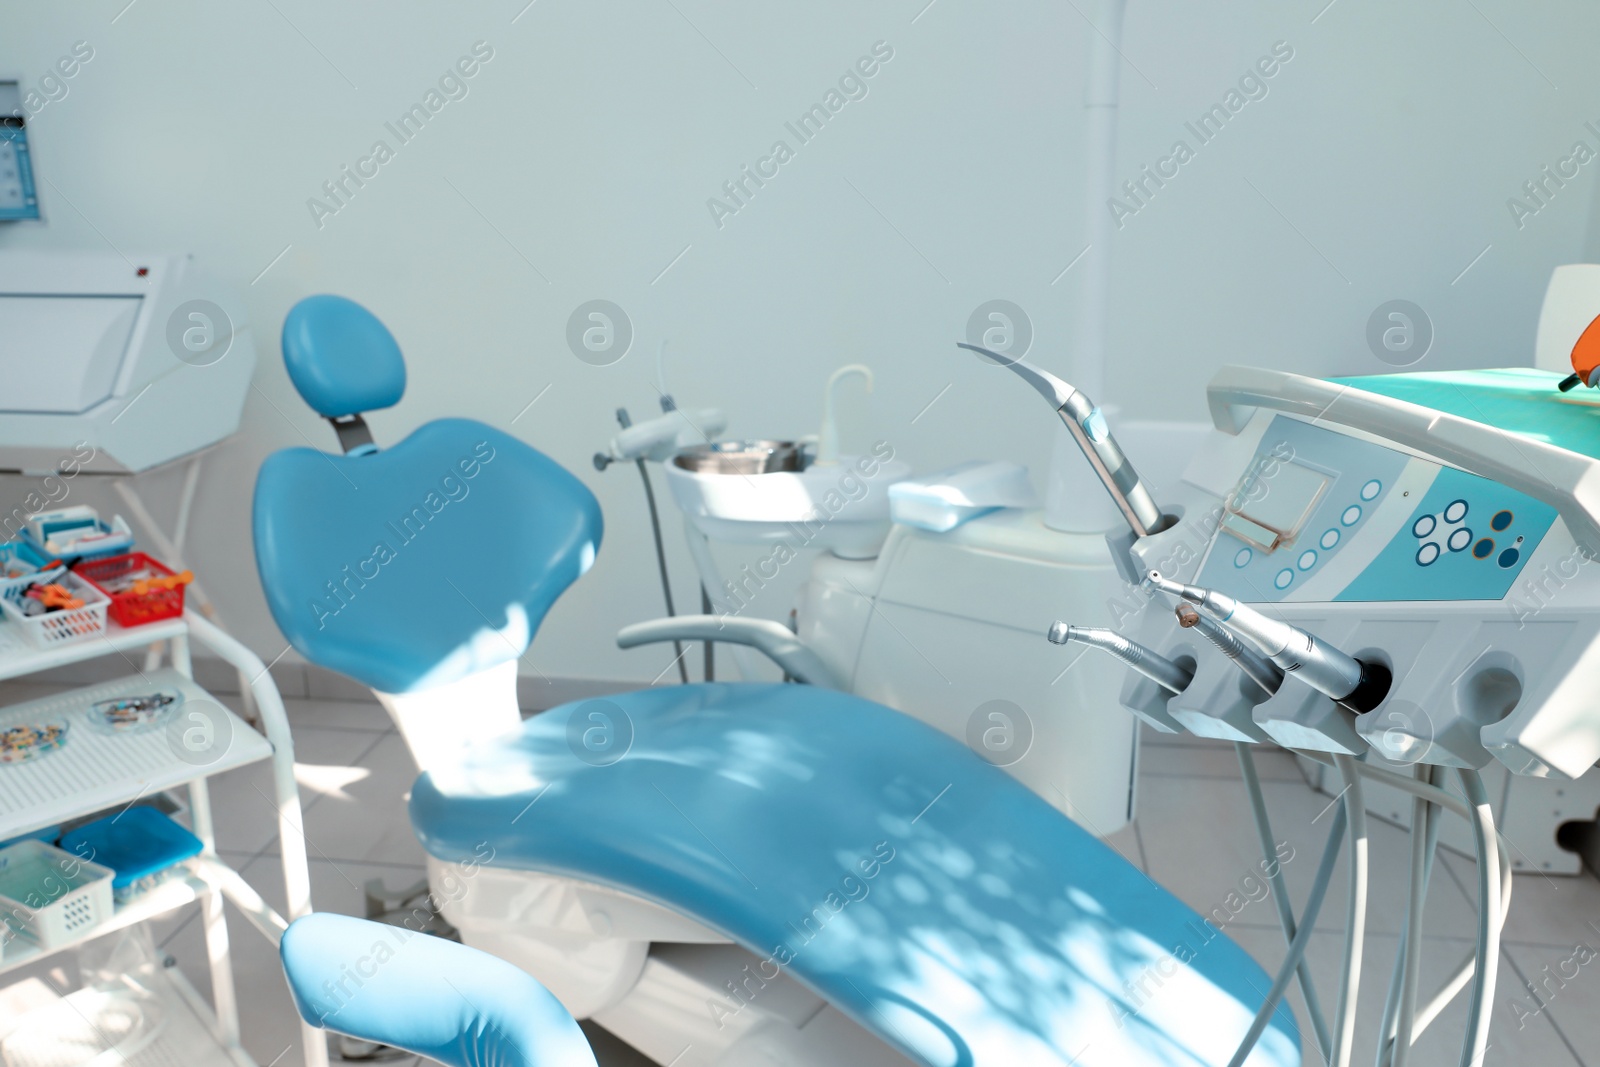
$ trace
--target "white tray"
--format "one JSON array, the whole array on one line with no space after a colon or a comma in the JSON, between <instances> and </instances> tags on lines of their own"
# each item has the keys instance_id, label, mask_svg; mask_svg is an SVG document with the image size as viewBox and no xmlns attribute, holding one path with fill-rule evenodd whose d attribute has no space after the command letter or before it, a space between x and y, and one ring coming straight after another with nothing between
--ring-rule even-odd
<instances>
[{"instance_id":1,"label":"white tray","mask_svg":"<svg viewBox=\"0 0 1600 1067\"><path fill-rule=\"evenodd\" d=\"M272 745L195 683L170 668L23 703L0 708L0 728L58 719L68 723L68 741L62 748L25 763L0 765L0 841L90 813L123 805L165 789L271 757ZM97 729L89 723L90 706L98 701L157 690L179 691L185 699L167 726L140 733L111 733ZM183 731L194 730L193 738L201 741L207 728L218 741L211 751L184 750Z\"/></svg>"}]
</instances>

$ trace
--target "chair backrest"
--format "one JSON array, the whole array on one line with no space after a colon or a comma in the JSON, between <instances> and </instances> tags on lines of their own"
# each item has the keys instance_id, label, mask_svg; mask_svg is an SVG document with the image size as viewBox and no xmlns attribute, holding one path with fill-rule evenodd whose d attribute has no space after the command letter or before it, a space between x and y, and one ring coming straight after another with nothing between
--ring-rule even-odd
<instances>
[{"instance_id":1,"label":"chair backrest","mask_svg":"<svg viewBox=\"0 0 1600 1067\"><path fill-rule=\"evenodd\" d=\"M426 423L392 448L361 447L343 455L300 447L275 452L261 466L254 497L254 538L258 570L273 616L289 641L308 661L341 672L381 692L401 694L447 685L521 656L554 600L593 563L603 529L598 503L584 484L550 458L499 430L469 419L443 419ZM398 403L405 386L404 362L392 336L369 311L342 297L316 296L297 304L284 323L283 348L292 381L310 405L330 420L359 421L359 412Z\"/></svg>"}]
</instances>

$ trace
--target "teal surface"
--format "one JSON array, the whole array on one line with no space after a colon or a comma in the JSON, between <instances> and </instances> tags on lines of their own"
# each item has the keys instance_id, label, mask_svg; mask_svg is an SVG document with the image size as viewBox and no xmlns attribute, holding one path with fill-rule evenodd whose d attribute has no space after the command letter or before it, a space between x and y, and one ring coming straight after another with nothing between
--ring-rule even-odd
<instances>
[{"instance_id":1,"label":"teal surface","mask_svg":"<svg viewBox=\"0 0 1600 1067\"><path fill-rule=\"evenodd\" d=\"M360 304L340 296L325 294L301 299L285 317L281 342L286 368L300 396L323 417L341 417L394 406L404 395L407 371L398 344L380 320Z\"/></svg>"},{"instance_id":2,"label":"teal surface","mask_svg":"<svg viewBox=\"0 0 1600 1067\"><path fill-rule=\"evenodd\" d=\"M542 871L606 884L659 902L734 938L762 961L725 977L757 1000L765 983L786 972L920 1062L944 1067L1195 1067L1226 1064L1272 982L1228 936L1024 786L946 735L910 717L848 694L796 685L719 684L661 687L560 707L531 718L516 733L471 748L460 765L421 776L411 794L412 823L427 850L443 861ZM1291 1013L1281 1006L1249 1062L1257 1067L1300 1063L1300 1039ZM693 1007L721 1023L741 1009L740 1001L719 999Z\"/></svg>"},{"instance_id":3,"label":"teal surface","mask_svg":"<svg viewBox=\"0 0 1600 1067\"><path fill-rule=\"evenodd\" d=\"M1495 482L1450 467L1442 468L1403 527L1359 575L1332 599L1339 601L1430 601L1501 600L1557 517L1554 507ZM1457 521L1447 521L1452 503L1467 508ZM1418 522L1429 530L1424 536L1417 535Z\"/></svg>"},{"instance_id":4,"label":"teal surface","mask_svg":"<svg viewBox=\"0 0 1600 1067\"><path fill-rule=\"evenodd\" d=\"M280 956L297 1010L311 1024L420 1055L448 1067L594 1067L596 1061L577 1023L553 995L519 968L488 954L445 939L351 917L324 913L306 916L291 924L280 942Z\"/></svg>"},{"instance_id":5,"label":"teal surface","mask_svg":"<svg viewBox=\"0 0 1600 1067\"><path fill-rule=\"evenodd\" d=\"M1563 394L1555 387L1564 375L1528 368L1424 373L1406 373L1329 379L1334 383L1412 403L1495 427L1600 460L1600 391L1582 388Z\"/></svg>"},{"instance_id":6,"label":"teal surface","mask_svg":"<svg viewBox=\"0 0 1600 1067\"><path fill-rule=\"evenodd\" d=\"M332 455L305 447L270 454L259 471L254 498L254 539L259 575L272 615L288 641L309 660L381 691L398 693L445 684L522 655L554 600L592 564L602 537L599 506L585 485L554 461L502 431L471 420L445 419L427 423L392 448L365 455Z\"/></svg>"}]
</instances>

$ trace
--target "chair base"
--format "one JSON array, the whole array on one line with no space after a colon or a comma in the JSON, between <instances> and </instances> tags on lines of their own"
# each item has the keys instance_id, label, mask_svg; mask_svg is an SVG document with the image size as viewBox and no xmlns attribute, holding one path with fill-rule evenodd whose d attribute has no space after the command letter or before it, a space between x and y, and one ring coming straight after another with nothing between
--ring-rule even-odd
<instances>
[{"instance_id":1,"label":"chair base","mask_svg":"<svg viewBox=\"0 0 1600 1067\"><path fill-rule=\"evenodd\" d=\"M730 1067L758 1063L766 1067L828 1067L843 1063L867 1067L914 1067L913 1063L786 974L764 977L759 958L705 927L649 901L596 884L533 872L487 867L471 869L429 858L429 881L442 914L459 929L464 943L513 963L544 983L576 1018L590 1018L657 1063L679 1067Z\"/></svg>"}]
</instances>

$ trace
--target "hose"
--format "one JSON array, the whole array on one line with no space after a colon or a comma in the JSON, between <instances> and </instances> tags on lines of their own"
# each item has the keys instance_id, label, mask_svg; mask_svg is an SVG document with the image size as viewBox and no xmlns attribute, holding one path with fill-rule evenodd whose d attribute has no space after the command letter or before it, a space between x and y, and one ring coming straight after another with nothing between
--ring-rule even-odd
<instances>
[{"instance_id":1,"label":"hose","mask_svg":"<svg viewBox=\"0 0 1600 1067\"><path fill-rule=\"evenodd\" d=\"M1273 984L1228 1067L1241 1067L1266 1028L1289 984L1299 970L1334 871L1345 831L1347 815L1342 804L1336 812L1313 885L1302 914L1302 920Z\"/></svg>"},{"instance_id":2,"label":"hose","mask_svg":"<svg viewBox=\"0 0 1600 1067\"><path fill-rule=\"evenodd\" d=\"M1350 1067L1354 1037L1367 912L1368 870L1368 846L1367 819L1361 775L1353 756L1335 752L1332 757L1344 784L1344 808L1347 813L1350 848L1349 877L1349 900L1346 942L1343 961L1343 980L1336 1009L1333 1052L1329 1059L1329 1067Z\"/></svg>"},{"instance_id":3,"label":"hose","mask_svg":"<svg viewBox=\"0 0 1600 1067\"><path fill-rule=\"evenodd\" d=\"M1462 1067L1478 1067L1487 1048L1490 1019L1489 1007L1496 983L1502 921L1499 881L1495 878L1490 862L1491 850L1496 848L1496 834L1493 812L1481 777L1476 770L1462 768L1458 771L1466 798L1473 810L1472 826L1477 856L1479 891L1478 938L1473 990L1469 1002L1469 1017L1460 1062Z\"/></svg>"},{"instance_id":4,"label":"hose","mask_svg":"<svg viewBox=\"0 0 1600 1067\"><path fill-rule=\"evenodd\" d=\"M1276 847L1251 747L1243 742L1234 742L1235 747L1263 853L1267 861L1268 876L1286 943L1292 948L1297 936L1297 927L1280 867L1276 860ZM1302 956L1296 966L1296 972L1320 1052L1326 1060L1330 1049L1330 1036L1308 965ZM1309 926L1314 921L1315 916L1302 916L1301 924ZM1336 836L1330 842L1330 849L1338 845Z\"/></svg>"},{"instance_id":5,"label":"hose","mask_svg":"<svg viewBox=\"0 0 1600 1067\"><path fill-rule=\"evenodd\" d=\"M643 457L635 460L643 481L645 491L667 615L672 618L676 613L668 574L666 558L657 505L650 476ZM674 640L673 645L676 656L675 662L678 668L681 680L685 684L689 684L689 674L681 641Z\"/></svg>"},{"instance_id":6,"label":"hose","mask_svg":"<svg viewBox=\"0 0 1600 1067\"><path fill-rule=\"evenodd\" d=\"M1421 963L1422 925L1440 813L1428 799L1419 796L1413 798L1411 854L1410 861L1408 905L1400 951L1400 980L1392 1041L1387 1054L1390 1067L1406 1067L1415 1033L1415 1014ZM1415 773L1420 780L1429 780L1432 768L1418 767ZM1387 1023L1380 1032L1387 1038L1390 1029ZM1384 1048L1386 1042L1380 1041L1380 1050ZM1380 1051L1380 1065L1385 1055Z\"/></svg>"}]
</instances>

